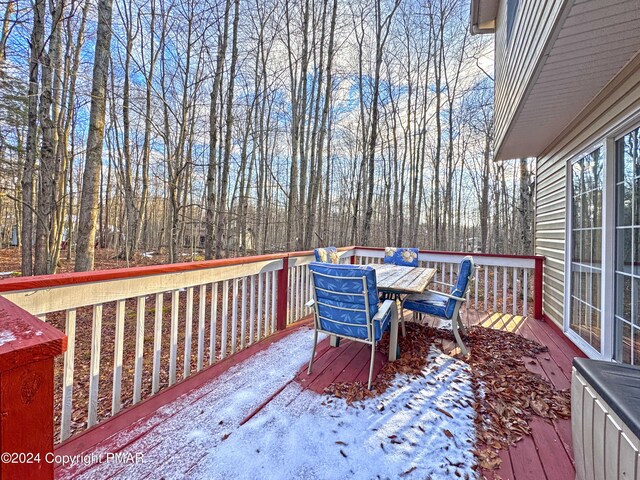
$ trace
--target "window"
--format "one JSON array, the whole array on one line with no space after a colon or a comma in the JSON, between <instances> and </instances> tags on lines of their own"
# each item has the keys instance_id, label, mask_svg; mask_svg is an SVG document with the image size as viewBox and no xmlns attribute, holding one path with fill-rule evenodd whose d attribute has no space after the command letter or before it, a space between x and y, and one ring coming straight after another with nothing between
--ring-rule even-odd
<instances>
[{"instance_id":1,"label":"window","mask_svg":"<svg viewBox=\"0 0 640 480\"><path fill-rule=\"evenodd\" d=\"M514 24L519 3L519 0L508 0L507 5L507 43L509 43L513 29Z\"/></svg>"},{"instance_id":2,"label":"window","mask_svg":"<svg viewBox=\"0 0 640 480\"><path fill-rule=\"evenodd\" d=\"M569 327L597 351L601 351L601 325L602 321L601 302L602 258L602 215L604 162L603 147L599 148L573 162L571 166L572 191L571 200L571 243Z\"/></svg>"},{"instance_id":3,"label":"window","mask_svg":"<svg viewBox=\"0 0 640 480\"><path fill-rule=\"evenodd\" d=\"M640 364L640 149L639 144L640 128L636 128L616 142L616 239L615 284L615 337L614 357L617 361L633 364Z\"/></svg>"}]
</instances>

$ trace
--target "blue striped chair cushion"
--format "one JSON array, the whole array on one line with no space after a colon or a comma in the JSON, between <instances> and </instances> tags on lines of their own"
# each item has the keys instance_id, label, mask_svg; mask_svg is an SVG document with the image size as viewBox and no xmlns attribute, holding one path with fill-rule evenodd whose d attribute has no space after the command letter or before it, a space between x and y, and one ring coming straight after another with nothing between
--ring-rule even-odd
<instances>
[{"instance_id":1,"label":"blue striped chair cushion","mask_svg":"<svg viewBox=\"0 0 640 480\"><path fill-rule=\"evenodd\" d=\"M449 299L446 297L433 292L427 292L420 294L413 294L406 297L403 303L403 308L430 315L442 318L446 318L450 319L453 314L453 308L449 314L448 310Z\"/></svg>"},{"instance_id":2,"label":"blue striped chair cushion","mask_svg":"<svg viewBox=\"0 0 640 480\"><path fill-rule=\"evenodd\" d=\"M345 325L329 321L323 318L321 313L320 324L322 330L337 334L355 338L368 339L368 334L366 325L358 326ZM374 335L376 341L380 340L381 336L388 328L390 324L391 314L390 308L382 321L374 321Z\"/></svg>"},{"instance_id":3,"label":"blue striped chair cushion","mask_svg":"<svg viewBox=\"0 0 640 480\"><path fill-rule=\"evenodd\" d=\"M454 313L457 301L433 292L425 292L427 293L409 295L403 303L403 307L415 311L447 319L451 319ZM451 290L451 295L458 297L463 297L467 289L473 265L471 258L464 258L460 265L456 283Z\"/></svg>"},{"instance_id":4,"label":"blue striped chair cushion","mask_svg":"<svg viewBox=\"0 0 640 480\"><path fill-rule=\"evenodd\" d=\"M366 304L368 300L370 318L374 317L378 311L378 302L375 272L372 267L366 266L331 264L313 262L308 266L312 273L321 328L326 331L347 336L364 339L368 339L367 328ZM375 339L379 339L389 323L388 315L380 322L375 322ZM365 301L363 281L367 286L368 297Z\"/></svg>"}]
</instances>

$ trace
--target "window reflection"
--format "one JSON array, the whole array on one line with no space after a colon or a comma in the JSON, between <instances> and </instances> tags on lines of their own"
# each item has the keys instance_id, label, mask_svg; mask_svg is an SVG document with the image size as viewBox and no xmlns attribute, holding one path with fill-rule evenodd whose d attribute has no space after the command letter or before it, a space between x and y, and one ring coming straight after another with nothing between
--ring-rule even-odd
<instances>
[{"instance_id":1,"label":"window reflection","mask_svg":"<svg viewBox=\"0 0 640 480\"><path fill-rule=\"evenodd\" d=\"M570 328L597 350L600 351L601 313L602 224L602 199L604 166L603 161L603 149L601 147L577 160L572 165L572 217L571 274Z\"/></svg>"},{"instance_id":2,"label":"window reflection","mask_svg":"<svg viewBox=\"0 0 640 480\"><path fill-rule=\"evenodd\" d=\"M640 129L635 129L616 142L616 256L615 267L616 271L615 294L615 359L625 363L640 364L640 151L638 142Z\"/></svg>"}]
</instances>

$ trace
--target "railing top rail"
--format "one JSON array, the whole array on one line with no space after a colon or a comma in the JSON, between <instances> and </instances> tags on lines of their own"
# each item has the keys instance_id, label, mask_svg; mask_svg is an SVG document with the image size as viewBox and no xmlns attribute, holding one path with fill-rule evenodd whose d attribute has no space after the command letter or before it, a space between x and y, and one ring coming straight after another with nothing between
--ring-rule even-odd
<instances>
[{"instance_id":1,"label":"railing top rail","mask_svg":"<svg viewBox=\"0 0 640 480\"><path fill-rule=\"evenodd\" d=\"M21 277L0 281L0 293L27 290L33 290L111 280L123 279L184 272L213 268L247 264L271 260L277 260L286 258L313 255L313 250L305 251L289 252L222 259L135 267L90 271L92 272L76 272L37 276ZM347 251L356 247L340 247L338 251Z\"/></svg>"},{"instance_id":2,"label":"railing top rail","mask_svg":"<svg viewBox=\"0 0 640 480\"><path fill-rule=\"evenodd\" d=\"M420 248L419 253L423 254L442 255L454 255L461 256L470 255L476 257L505 258L511 259L534 260L540 260L544 261L546 257L539 255L517 255L505 254L483 253L470 253L466 252L444 251L424 250ZM354 246L356 247L350 247L360 250L385 251L385 247Z\"/></svg>"}]
</instances>

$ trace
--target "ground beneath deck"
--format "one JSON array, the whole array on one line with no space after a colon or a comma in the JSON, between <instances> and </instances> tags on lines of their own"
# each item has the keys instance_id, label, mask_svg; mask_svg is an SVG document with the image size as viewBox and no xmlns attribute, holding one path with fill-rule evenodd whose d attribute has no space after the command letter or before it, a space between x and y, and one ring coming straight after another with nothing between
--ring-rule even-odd
<instances>
[{"instance_id":1,"label":"ground beneath deck","mask_svg":"<svg viewBox=\"0 0 640 480\"><path fill-rule=\"evenodd\" d=\"M328 456L330 451L305 452L305 442L316 434L314 426L327 437L323 442L340 454L324 466L330 476L350 471L332 470L338 462L352 462L352 471L358 471L360 478L369 478L374 470L363 468L357 470L358 462L366 459L370 449L353 450L359 439L349 433L367 427L362 418L375 418L379 428L372 428L367 441L379 442L386 454L385 446L392 454L385 458L383 477L408 472L409 478L418 473L406 463L413 453L395 454L407 446L397 441L403 436L394 430L397 415L407 415L407 409L403 407L413 401L434 407L429 402L445 402L447 409L463 408L467 404L448 397L448 388L439 393L443 398L424 398L425 388L411 387L409 382L395 386L381 402L387 405L387 412L379 417L375 408L344 420L342 410L332 412L324 402L315 408L309 407L327 387L336 382L368 381L370 350L367 345L343 340L339 348L331 348L327 339L320 341L312 375L305 373L310 348L308 330L304 327L290 332L280 333L268 341L252 346L225 367L221 364L219 378L210 378L206 383L159 408L146 411L136 406L119 419L108 421L102 428L115 428L111 436L90 448L91 433L81 442L61 448L65 454L84 445L84 451L103 456L108 452L130 454L143 453L143 463L135 463L133 456L125 463L80 464L56 469L57 478L235 478L249 478L254 470L262 478L281 478L287 467L299 471L307 465L287 465L302 455ZM486 477L518 480L567 479L576 477L572 459L570 419L546 420L535 416L531 421L532 434L501 453L502 464L498 470L483 472ZM558 389L570 388L572 358L578 354L557 330L543 322L517 316L472 312L464 316L465 323L514 332L547 346L550 350L526 361L527 368L545 378ZM450 435L439 434L430 439L410 442L416 450L430 452L427 457L412 458L418 464L442 461L437 452L450 449L440 441ZM254 448L255 438L265 435L267 444L281 444L281 450L289 456L292 449L301 452L293 457L279 458L281 471L272 471L274 452L267 447ZM467 424L436 424L437 431L455 432L454 445L468 442ZM450 370L456 365L435 349L432 360L448 373L444 378L459 377L459 370ZM435 420L418 416L411 420L412 433L420 433L416 430ZM376 377L386 362L386 350L376 354L374 373ZM293 344L276 341L292 335L302 335L306 341ZM454 344L443 340L435 346L448 354L456 348ZM432 478L445 478L456 470L435 470ZM402 457L405 470L392 470L397 459ZM294 428L306 432L283 440ZM403 404L400 409L391 402L396 395ZM211 475L213 464L223 473ZM433 438L441 443L419 444ZM304 478L315 478L316 474L310 471ZM306 445L306 449L319 447L317 443Z\"/></svg>"}]
</instances>

